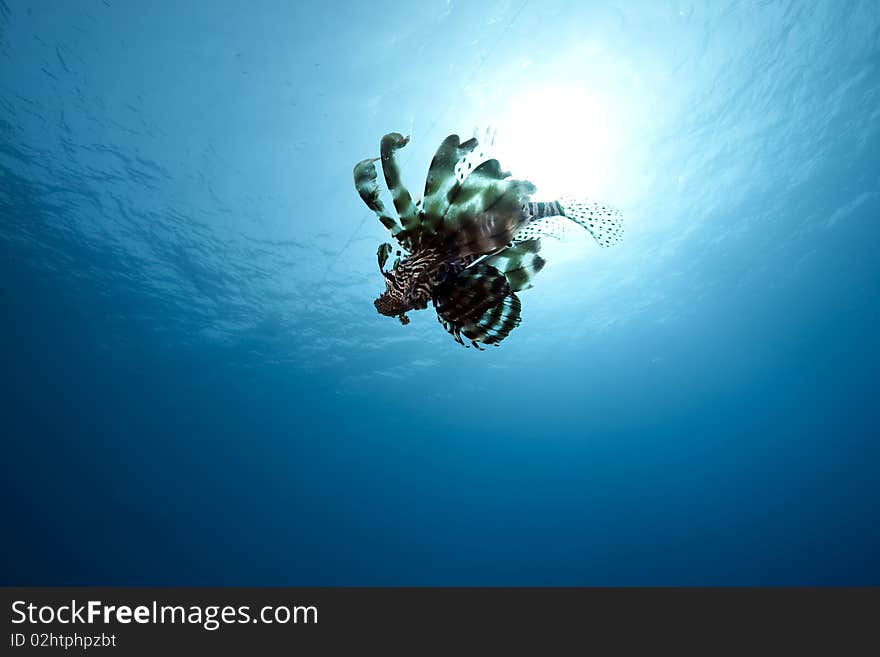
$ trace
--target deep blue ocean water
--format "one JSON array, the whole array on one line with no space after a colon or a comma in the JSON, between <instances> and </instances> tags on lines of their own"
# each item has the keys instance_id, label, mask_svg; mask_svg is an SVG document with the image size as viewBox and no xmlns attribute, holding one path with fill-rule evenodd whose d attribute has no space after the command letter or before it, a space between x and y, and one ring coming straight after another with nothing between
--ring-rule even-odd
<instances>
[{"instance_id":1,"label":"deep blue ocean water","mask_svg":"<svg viewBox=\"0 0 880 657\"><path fill-rule=\"evenodd\" d=\"M880 3L865 2L611 2L549 1L316 3L218 1L142 3L100 0L59 3L0 0L0 344L2 348L2 584L492 585L880 585L880 433L877 429L880 298ZM600 250L585 234L547 248L549 264L522 298L523 322L499 348L480 352L454 344L430 310L414 313L409 327L377 314L371 302L383 287L374 250L388 235L355 194L350 171L390 130L410 134L403 173L419 192L433 151L447 133L470 134L495 128L518 170L547 192L599 197L624 211L627 233L622 245Z\"/></svg>"}]
</instances>

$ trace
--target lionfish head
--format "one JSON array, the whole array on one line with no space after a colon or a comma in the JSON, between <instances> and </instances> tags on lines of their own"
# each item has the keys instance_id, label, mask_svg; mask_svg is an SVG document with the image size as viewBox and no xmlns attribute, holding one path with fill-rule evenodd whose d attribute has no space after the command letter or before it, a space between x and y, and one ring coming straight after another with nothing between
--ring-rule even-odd
<instances>
[{"instance_id":1,"label":"lionfish head","mask_svg":"<svg viewBox=\"0 0 880 657\"><path fill-rule=\"evenodd\" d=\"M409 323L409 319L404 313L410 309L410 305L407 301L403 293L393 285L393 279L385 272L383 272L386 278L386 291L378 298L374 302L375 307L380 314L391 317L398 317L401 323L405 325Z\"/></svg>"}]
</instances>

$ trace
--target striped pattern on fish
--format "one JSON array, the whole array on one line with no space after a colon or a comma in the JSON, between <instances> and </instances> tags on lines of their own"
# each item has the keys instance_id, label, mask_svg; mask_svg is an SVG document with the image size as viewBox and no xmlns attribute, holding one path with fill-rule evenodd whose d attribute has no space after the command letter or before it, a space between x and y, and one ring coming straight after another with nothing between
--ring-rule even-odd
<instances>
[{"instance_id":1,"label":"striped pattern on fish","mask_svg":"<svg viewBox=\"0 0 880 657\"><path fill-rule=\"evenodd\" d=\"M620 213L601 204L564 200L541 202L530 200L535 188L530 182L513 178L480 150L476 138L461 142L457 135L451 135L442 142L429 167L423 200L417 204L403 184L396 154L410 139L391 132L380 141L380 157L362 160L354 168L354 185L365 204L374 212L403 249L389 271L384 268L395 247L382 243L377 252L379 267L385 278L386 290L374 303L380 314L398 317L403 325L409 322L406 311L424 309L432 302L443 327L462 345L466 340L475 347L499 344L521 322L521 302L515 293L530 288L532 279L546 264L539 254L541 237L558 237L572 221L588 230L603 247L621 238ZM385 182L399 218L390 217L381 199L375 162L381 161Z\"/></svg>"}]
</instances>

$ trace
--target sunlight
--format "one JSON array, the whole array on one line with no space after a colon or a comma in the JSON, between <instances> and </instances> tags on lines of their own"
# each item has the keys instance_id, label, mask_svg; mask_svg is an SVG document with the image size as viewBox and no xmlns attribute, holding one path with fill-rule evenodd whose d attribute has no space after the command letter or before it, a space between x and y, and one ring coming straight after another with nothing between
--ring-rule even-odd
<instances>
[{"instance_id":1,"label":"sunlight","mask_svg":"<svg viewBox=\"0 0 880 657\"><path fill-rule=\"evenodd\" d=\"M609 164L619 145L619 133L613 115L602 102L579 87L554 85L537 89L526 95L518 95L510 101L497 126L497 137L494 151L504 167L515 175L530 179L538 188L538 198L547 200L561 196L601 198L608 185Z\"/></svg>"}]
</instances>

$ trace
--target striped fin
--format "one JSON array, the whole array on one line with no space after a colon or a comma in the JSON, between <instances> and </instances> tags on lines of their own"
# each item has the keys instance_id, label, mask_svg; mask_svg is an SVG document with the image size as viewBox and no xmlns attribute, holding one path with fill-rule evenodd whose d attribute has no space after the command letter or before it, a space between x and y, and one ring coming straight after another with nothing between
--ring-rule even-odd
<instances>
[{"instance_id":1,"label":"striped fin","mask_svg":"<svg viewBox=\"0 0 880 657\"><path fill-rule=\"evenodd\" d=\"M395 152L403 147L409 142L409 138L397 133L388 133L382 139L380 145L381 161L386 184L391 193L395 208L405 231L412 236L418 231L418 211L409 192L402 184L399 167L395 157Z\"/></svg>"},{"instance_id":2,"label":"striped fin","mask_svg":"<svg viewBox=\"0 0 880 657\"><path fill-rule=\"evenodd\" d=\"M378 247L377 252L377 258L380 271L384 271L384 267L387 262L388 258L392 252L393 248L391 244L387 243L383 243Z\"/></svg>"},{"instance_id":3,"label":"striped fin","mask_svg":"<svg viewBox=\"0 0 880 657\"><path fill-rule=\"evenodd\" d=\"M501 170L497 160L488 160L479 165L464 181L451 189L449 194L450 204L443 221L442 230L446 239L460 255L487 254L502 248L510 242L514 235L526 222L528 218L523 209L523 204L534 191L534 186L528 181L509 179L509 174Z\"/></svg>"},{"instance_id":4,"label":"striped fin","mask_svg":"<svg viewBox=\"0 0 880 657\"><path fill-rule=\"evenodd\" d=\"M476 317L511 292L504 274L490 265L478 264L464 270L446 283L439 286L434 298L434 304L439 315L452 322L459 322L471 317Z\"/></svg>"},{"instance_id":5,"label":"striped fin","mask_svg":"<svg viewBox=\"0 0 880 657\"><path fill-rule=\"evenodd\" d=\"M531 281L534 277L544 266L547 262L538 253L541 243L537 240L530 240L515 243L496 254L482 260L480 264L490 265L504 274L512 291L520 291L531 287Z\"/></svg>"},{"instance_id":6,"label":"striped fin","mask_svg":"<svg viewBox=\"0 0 880 657\"><path fill-rule=\"evenodd\" d=\"M565 216L586 229L602 247L608 247L621 242L623 235L623 221L621 212L615 208L599 202L586 201L569 198L559 199L559 204L562 208Z\"/></svg>"},{"instance_id":7,"label":"striped fin","mask_svg":"<svg viewBox=\"0 0 880 657\"><path fill-rule=\"evenodd\" d=\"M511 290L505 275L493 266L481 263L466 269L438 289L433 300L439 320L444 327L461 345L464 337L476 347L480 348L479 344L499 344L520 322L521 305L519 300Z\"/></svg>"},{"instance_id":8,"label":"striped fin","mask_svg":"<svg viewBox=\"0 0 880 657\"><path fill-rule=\"evenodd\" d=\"M449 207L449 195L452 189L458 184L454 170L455 165L478 145L476 139L471 139L461 144L458 135L452 134L445 139L437 150L429 168L422 205L423 210L425 215L423 219L423 230L431 234L436 233L442 224L443 218Z\"/></svg>"},{"instance_id":9,"label":"striped fin","mask_svg":"<svg viewBox=\"0 0 880 657\"><path fill-rule=\"evenodd\" d=\"M460 323L451 322L438 315L438 319L447 332L451 334L459 344L465 344L463 338L468 339L475 348L483 350L480 344L492 345L496 346L509 335L511 331L521 323L521 303L518 297L512 292L502 299L475 319L470 319Z\"/></svg>"},{"instance_id":10,"label":"striped fin","mask_svg":"<svg viewBox=\"0 0 880 657\"><path fill-rule=\"evenodd\" d=\"M528 217L528 222L514 237L514 242L531 240L543 237L552 237L558 239L562 239L571 223L565 220L562 207L557 201L551 202L528 202L523 208Z\"/></svg>"},{"instance_id":11,"label":"striped fin","mask_svg":"<svg viewBox=\"0 0 880 657\"><path fill-rule=\"evenodd\" d=\"M432 236L438 245L462 256L487 254L504 247L526 219L520 207L534 190L530 182L510 179L510 174L502 171L496 159L487 159L486 151L480 147L476 137L461 143L457 135L449 135L438 149L429 170L422 207L422 239Z\"/></svg>"},{"instance_id":12,"label":"striped fin","mask_svg":"<svg viewBox=\"0 0 880 657\"><path fill-rule=\"evenodd\" d=\"M387 215L384 205L380 197L380 191L377 180L378 176L374 162L380 158L368 158L360 162L354 167L353 174L356 188L360 196L365 203L379 218L382 224L395 236L403 230L400 224L393 218Z\"/></svg>"},{"instance_id":13,"label":"striped fin","mask_svg":"<svg viewBox=\"0 0 880 657\"><path fill-rule=\"evenodd\" d=\"M439 248L460 257L480 256L502 250L528 221L528 215L523 209L535 187L528 181L511 179L509 173L503 172L496 159L486 159L484 151L474 152L478 145L476 138L461 143L457 135L448 136L438 149L429 169L423 201L416 205L401 180L395 153L408 143L408 139L397 133L389 133L380 141L381 159L386 184L391 194L401 223L387 215L381 199L374 159L363 160L354 169L355 184L360 196L403 247L411 251L427 248Z\"/></svg>"}]
</instances>

